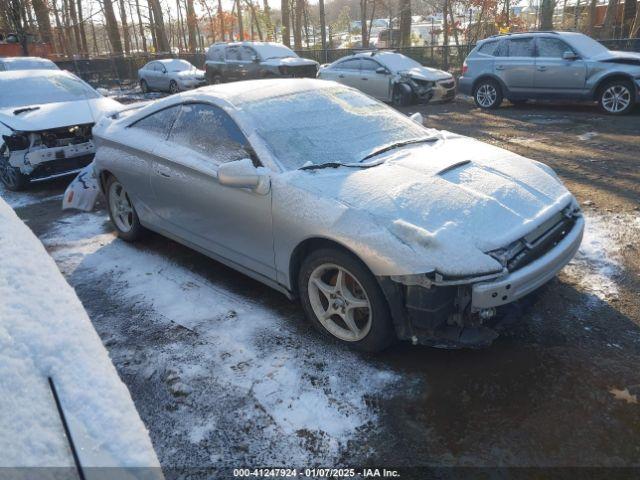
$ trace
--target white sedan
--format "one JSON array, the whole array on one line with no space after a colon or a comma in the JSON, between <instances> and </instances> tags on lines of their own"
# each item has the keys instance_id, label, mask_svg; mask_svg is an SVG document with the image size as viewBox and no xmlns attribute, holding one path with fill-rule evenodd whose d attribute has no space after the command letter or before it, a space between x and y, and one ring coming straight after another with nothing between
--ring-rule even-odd
<instances>
[{"instance_id":1,"label":"white sedan","mask_svg":"<svg viewBox=\"0 0 640 480\"><path fill-rule=\"evenodd\" d=\"M397 106L402 106L417 102L440 101L451 101L455 96L455 80L451 74L440 70L424 66L408 57L398 53L384 51L380 52L375 51L359 53L339 59L331 64L322 66L318 73L317 78L335 81L358 89L382 101L391 102Z\"/></svg>"},{"instance_id":2,"label":"white sedan","mask_svg":"<svg viewBox=\"0 0 640 480\"><path fill-rule=\"evenodd\" d=\"M89 85L69 72L57 70L18 70L0 72L0 180L9 190L22 190L32 181L40 181L77 172L92 161L95 150L92 140L91 128L102 114L122 109L122 104L101 95Z\"/></svg>"},{"instance_id":3,"label":"white sedan","mask_svg":"<svg viewBox=\"0 0 640 480\"><path fill-rule=\"evenodd\" d=\"M141 90L145 93L152 90L163 91L173 93L199 87L206 84L204 71L198 69L188 61L179 59L164 59L151 61L138 71L139 82Z\"/></svg>"}]
</instances>

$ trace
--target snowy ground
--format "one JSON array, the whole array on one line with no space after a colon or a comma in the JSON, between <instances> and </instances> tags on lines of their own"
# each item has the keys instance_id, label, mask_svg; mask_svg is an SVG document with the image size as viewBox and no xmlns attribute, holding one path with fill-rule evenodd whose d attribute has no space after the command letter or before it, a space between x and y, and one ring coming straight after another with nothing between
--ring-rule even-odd
<instances>
[{"instance_id":1,"label":"snowy ground","mask_svg":"<svg viewBox=\"0 0 640 480\"><path fill-rule=\"evenodd\" d=\"M400 345L377 357L362 356L325 341L304 323L300 308L277 293L186 248L155 235L139 244L129 245L115 238L103 209L91 214L59 212L60 189L40 187L20 196L0 191L37 233L85 305L124 382L128 386L164 467L217 466L373 464L378 465L637 465L640 425L636 402L630 401L640 385L640 315L635 304L638 290L636 255L640 239L640 211L630 208L614 210L597 195L596 182L580 199L594 198L598 204L585 203L587 230L581 251L566 269L540 293L534 305L491 348L477 352L454 352ZM532 117L536 124L558 128L551 113ZM514 144L531 148L537 143L518 140ZM516 137L526 139L525 129ZM575 141L575 131L566 134Z\"/></svg>"}]
</instances>

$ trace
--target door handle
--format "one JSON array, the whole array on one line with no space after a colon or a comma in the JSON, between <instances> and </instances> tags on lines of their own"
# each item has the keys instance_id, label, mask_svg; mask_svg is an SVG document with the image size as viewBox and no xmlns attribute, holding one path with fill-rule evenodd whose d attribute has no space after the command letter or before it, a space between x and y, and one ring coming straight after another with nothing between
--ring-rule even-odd
<instances>
[{"instance_id":1,"label":"door handle","mask_svg":"<svg viewBox=\"0 0 640 480\"><path fill-rule=\"evenodd\" d=\"M503 70L505 69L504 65L498 65L494 68L497 70Z\"/></svg>"},{"instance_id":2,"label":"door handle","mask_svg":"<svg viewBox=\"0 0 640 480\"><path fill-rule=\"evenodd\" d=\"M369 79L365 77L362 77L361 80L366 81Z\"/></svg>"},{"instance_id":3,"label":"door handle","mask_svg":"<svg viewBox=\"0 0 640 480\"><path fill-rule=\"evenodd\" d=\"M154 170L157 174L166 178L170 178L171 177L170 170L168 167L160 165L155 165Z\"/></svg>"},{"instance_id":4,"label":"door handle","mask_svg":"<svg viewBox=\"0 0 640 480\"><path fill-rule=\"evenodd\" d=\"M339 78L344 78L344 75L343 74L339 74L338 77Z\"/></svg>"},{"instance_id":5,"label":"door handle","mask_svg":"<svg viewBox=\"0 0 640 480\"><path fill-rule=\"evenodd\" d=\"M546 71L547 69L547 67L545 66L538 66L537 69L539 71Z\"/></svg>"}]
</instances>

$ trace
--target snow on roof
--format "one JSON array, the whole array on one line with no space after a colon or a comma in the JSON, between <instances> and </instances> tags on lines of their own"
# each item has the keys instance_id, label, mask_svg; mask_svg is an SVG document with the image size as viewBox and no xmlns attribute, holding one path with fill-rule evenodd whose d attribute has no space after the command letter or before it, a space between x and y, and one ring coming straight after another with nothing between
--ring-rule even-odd
<instances>
[{"instance_id":1,"label":"snow on roof","mask_svg":"<svg viewBox=\"0 0 640 480\"><path fill-rule=\"evenodd\" d=\"M80 301L40 242L4 201L0 199L0 315L0 377L2 384L2 407L0 411L0 466L5 467L73 467L74 463L48 380L53 379L82 467L89 467L160 467L145 427L139 417L126 386L121 381ZM158 468L155 475L162 478Z\"/></svg>"},{"instance_id":2,"label":"snow on roof","mask_svg":"<svg viewBox=\"0 0 640 480\"><path fill-rule=\"evenodd\" d=\"M37 57L0 57L0 63L4 64L7 70L37 69L42 69L59 70L59 67L55 63L48 59Z\"/></svg>"}]
</instances>

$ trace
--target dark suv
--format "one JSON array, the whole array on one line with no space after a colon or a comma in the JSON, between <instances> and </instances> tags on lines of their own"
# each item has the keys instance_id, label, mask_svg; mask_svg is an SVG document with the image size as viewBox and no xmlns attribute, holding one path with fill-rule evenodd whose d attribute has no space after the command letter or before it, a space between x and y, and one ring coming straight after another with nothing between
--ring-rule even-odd
<instances>
[{"instance_id":1,"label":"dark suv","mask_svg":"<svg viewBox=\"0 0 640 480\"><path fill-rule=\"evenodd\" d=\"M472 96L478 106L487 109L497 108L505 97L516 104L530 99L548 99L597 101L602 110L610 114L628 114L640 100L640 53L610 51L600 43L585 35L573 32L534 32L491 37L478 43L466 59L463 66L463 73L458 82L459 92Z\"/></svg>"},{"instance_id":2,"label":"dark suv","mask_svg":"<svg viewBox=\"0 0 640 480\"><path fill-rule=\"evenodd\" d=\"M232 43L218 43L211 46L206 53L205 69L207 82L212 84L230 81L250 79L281 77L306 77L315 78L319 64L313 60L301 58L292 50L281 44L266 42L236 42Z\"/></svg>"}]
</instances>

